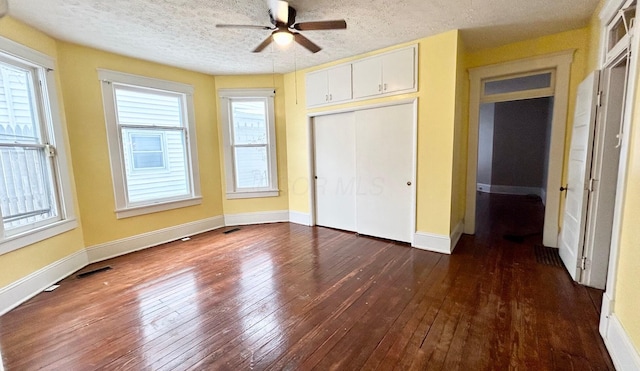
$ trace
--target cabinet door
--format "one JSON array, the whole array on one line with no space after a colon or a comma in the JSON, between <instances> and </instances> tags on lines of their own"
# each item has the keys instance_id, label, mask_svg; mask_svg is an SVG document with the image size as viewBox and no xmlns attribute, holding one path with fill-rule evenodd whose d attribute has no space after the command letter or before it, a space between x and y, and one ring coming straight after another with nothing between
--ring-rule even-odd
<instances>
[{"instance_id":1,"label":"cabinet door","mask_svg":"<svg viewBox=\"0 0 640 371\"><path fill-rule=\"evenodd\" d=\"M415 55L414 57L415 49L413 48L408 48L384 55L382 59L383 93L390 93L405 90L413 89L415 86Z\"/></svg>"},{"instance_id":2,"label":"cabinet door","mask_svg":"<svg viewBox=\"0 0 640 371\"><path fill-rule=\"evenodd\" d=\"M327 103L328 99L328 91L327 72L323 70L318 72L308 73L306 76L306 92L307 106L314 106Z\"/></svg>"},{"instance_id":3,"label":"cabinet door","mask_svg":"<svg viewBox=\"0 0 640 371\"><path fill-rule=\"evenodd\" d=\"M382 58L370 58L352 64L353 68L353 98L359 98L378 95L382 93Z\"/></svg>"},{"instance_id":4,"label":"cabinet door","mask_svg":"<svg viewBox=\"0 0 640 371\"><path fill-rule=\"evenodd\" d=\"M352 98L351 71L351 65L349 64L327 70L328 89L330 102L337 102L349 100Z\"/></svg>"}]
</instances>

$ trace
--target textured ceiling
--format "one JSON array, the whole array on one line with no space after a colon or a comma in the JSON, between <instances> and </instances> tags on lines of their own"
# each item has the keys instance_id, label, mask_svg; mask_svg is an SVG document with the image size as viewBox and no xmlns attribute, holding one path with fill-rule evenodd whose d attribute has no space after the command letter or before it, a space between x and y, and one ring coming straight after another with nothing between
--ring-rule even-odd
<instances>
[{"instance_id":1,"label":"textured ceiling","mask_svg":"<svg viewBox=\"0 0 640 371\"><path fill-rule=\"evenodd\" d=\"M269 25L268 6L264 0L10 0L10 15L58 39L147 60L212 74L282 73L313 66L455 29L461 29L467 46L471 51L585 26L599 0L291 0L290 5L297 9L297 22L345 18L349 27L345 30L323 31L304 31L305 35L324 49L315 55L298 46L290 46L284 49L275 45L258 54L251 52L271 31L248 29L217 29L214 24L223 23Z\"/></svg>"}]
</instances>

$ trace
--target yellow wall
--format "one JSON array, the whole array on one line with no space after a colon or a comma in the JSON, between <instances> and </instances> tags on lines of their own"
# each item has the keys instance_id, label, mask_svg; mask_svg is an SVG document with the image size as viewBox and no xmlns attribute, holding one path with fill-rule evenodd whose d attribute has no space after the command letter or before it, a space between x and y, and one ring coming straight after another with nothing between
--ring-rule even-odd
<instances>
[{"instance_id":1,"label":"yellow wall","mask_svg":"<svg viewBox=\"0 0 640 371\"><path fill-rule=\"evenodd\" d=\"M634 344L636 350L640 353L640 296L638 292L640 285L640 250L638 241L640 241L640 199L640 92L637 88L634 106L634 114L632 124L628 166L627 170L626 189L624 196L624 200L622 224L615 297L614 312ZM635 82L640 85L640 78Z\"/></svg>"},{"instance_id":2,"label":"yellow wall","mask_svg":"<svg viewBox=\"0 0 640 371\"><path fill-rule=\"evenodd\" d=\"M52 263L76 252L84 247L82 231L79 226L76 229L49 239L6 254L0 255L0 287L4 287L15 281ZM7 38L43 53L53 58L57 58L56 41L44 34L8 16L0 20L0 36ZM56 67L56 77L58 84L58 96L61 106L65 100L60 89L60 74ZM63 127L66 127L64 112L61 111ZM79 220L78 203L75 199L76 213ZM71 176L74 170L69 163ZM72 188L76 188L72 183Z\"/></svg>"},{"instance_id":3,"label":"yellow wall","mask_svg":"<svg viewBox=\"0 0 640 371\"><path fill-rule=\"evenodd\" d=\"M65 96L65 106L80 209L83 220L85 242L88 247L160 229L222 215L220 160L215 98L215 80L212 76L139 60L64 42L58 42L58 55L63 92ZM115 205L110 166L101 89L96 68L106 69L194 85L194 98L199 172L203 199L200 205L117 220L114 211Z\"/></svg>"},{"instance_id":4,"label":"yellow wall","mask_svg":"<svg viewBox=\"0 0 640 371\"><path fill-rule=\"evenodd\" d=\"M454 124L456 120L456 91L458 71L458 50L459 32L454 30L442 34L418 40L419 56L418 72L419 76L417 93L396 96L334 106L328 109L339 109L414 97L418 97L418 150L417 173L417 230L447 236L451 233L450 217L452 193L454 146ZM307 113L326 109L306 110L305 95L305 73L314 70L390 50L389 48L285 75L285 80L289 185L289 205L291 210L305 213L309 213L309 153Z\"/></svg>"},{"instance_id":5,"label":"yellow wall","mask_svg":"<svg viewBox=\"0 0 640 371\"><path fill-rule=\"evenodd\" d=\"M229 214L266 211L288 210L289 206L288 189L286 131L285 97L284 88L284 77L280 75L252 75L230 76L215 76L216 89L223 89L276 88L276 95L274 100L278 179L278 185L281 193L276 197L226 200L225 194L226 186L224 176L224 153L220 151L220 167L222 171L221 183L224 213ZM221 151L223 147L222 136L222 127L225 123L218 116L219 127L218 131L219 139L218 145ZM219 111L219 98L216 93L215 100Z\"/></svg>"}]
</instances>

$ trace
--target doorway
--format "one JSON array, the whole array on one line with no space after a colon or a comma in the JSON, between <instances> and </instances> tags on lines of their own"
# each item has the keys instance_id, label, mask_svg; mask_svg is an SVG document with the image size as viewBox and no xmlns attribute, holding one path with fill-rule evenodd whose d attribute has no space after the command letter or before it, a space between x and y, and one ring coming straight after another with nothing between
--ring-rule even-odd
<instances>
[{"instance_id":1,"label":"doorway","mask_svg":"<svg viewBox=\"0 0 640 371\"><path fill-rule=\"evenodd\" d=\"M465 234L476 234L476 203L478 183L477 177L480 122L480 108L483 103L553 97L553 106L550 110L551 122L548 144L548 162L546 168L546 178L542 187L545 209L542 242L546 247L558 247L558 225L560 205L560 194L559 189L561 185L567 108L568 102L570 68L573 58L573 50L505 63L470 69L470 95L468 155L465 230ZM526 90L522 90L522 85L526 85Z\"/></svg>"},{"instance_id":2,"label":"doorway","mask_svg":"<svg viewBox=\"0 0 640 371\"><path fill-rule=\"evenodd\" d=\"M544 97L484 103L480 105L478 148L477 181L477 214L487 207L486 202L510 203L512 207L509 227L504 233L504 238L519 241L536 236L541 240L544 225L543 220L525 215L534 207L536 213L543 213L547 190L546 186L553 104L553 97ZM526 222L535 220L535 223Z\"/></svg>"}]
</instances>

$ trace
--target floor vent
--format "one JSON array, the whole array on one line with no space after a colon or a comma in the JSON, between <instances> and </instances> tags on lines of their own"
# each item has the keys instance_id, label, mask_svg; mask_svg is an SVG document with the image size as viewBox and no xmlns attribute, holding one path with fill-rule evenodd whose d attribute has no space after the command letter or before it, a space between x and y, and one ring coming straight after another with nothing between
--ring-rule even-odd
<instances>
[{"instance_id":1,"label":"floor vent","mask_svg":"<svg viewBox=\"0 0 640 371\"><path fill-rule=\"evenodd\" d=\"M541 245L535 245L534 250L537 263L552 266L563 267L562 261L559 255L559 249L555 248L546 247Z\"/></svg>"},{"instance_id":2,"label":"floor vent","mask_svg":"<svg viewBox=\"0 0 640 371\"><path fill-rule=\"evenodd\" d=\"M83 278L94 274L112 269L110 266L107 266L103 267L88 271L81 273L76 276L78 278Z\"/></svg>"}]
</instances>

